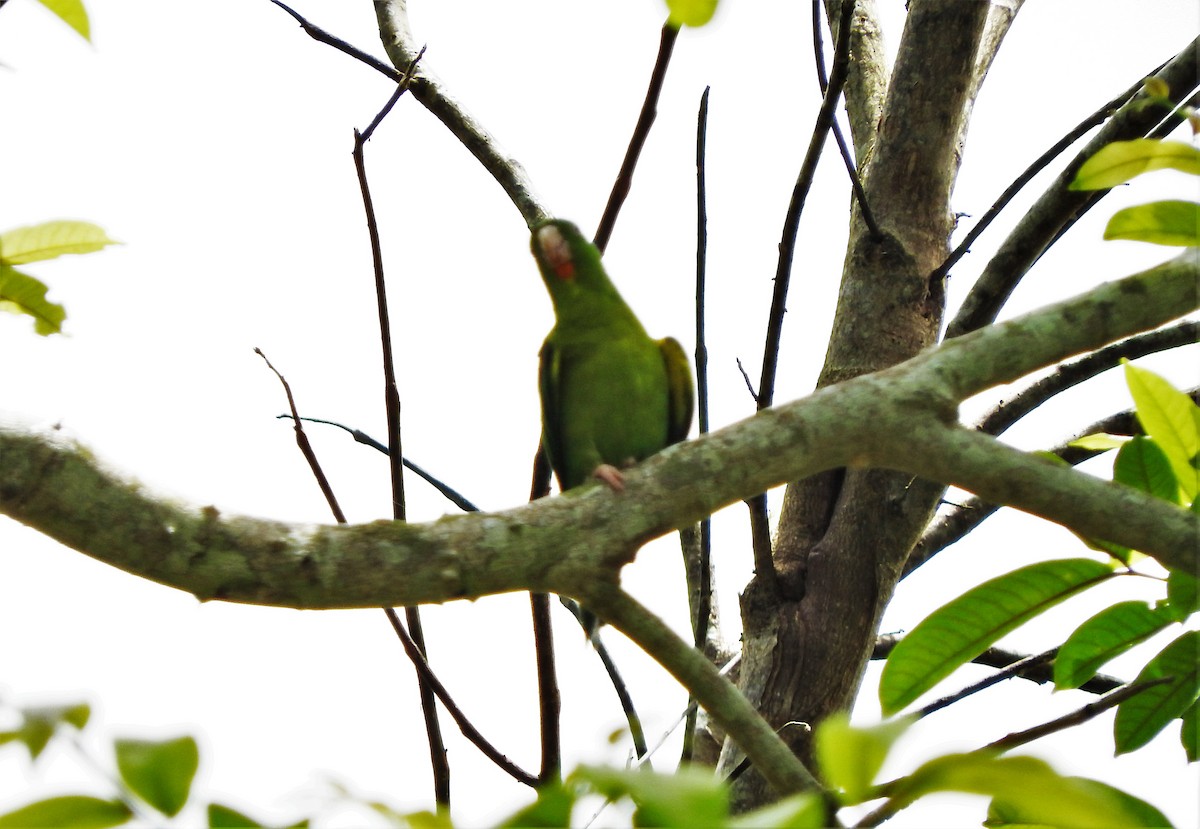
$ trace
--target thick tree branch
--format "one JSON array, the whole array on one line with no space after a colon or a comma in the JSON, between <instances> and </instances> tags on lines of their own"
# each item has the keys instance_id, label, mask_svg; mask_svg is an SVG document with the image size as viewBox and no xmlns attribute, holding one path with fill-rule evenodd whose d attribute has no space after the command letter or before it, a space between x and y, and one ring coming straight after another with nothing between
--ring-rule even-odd
<instances>
[{"instance_id":1,"label":"thick tree branch","mask_svg":"<svg viewBox=\"0 0 1200 829\"><path fill-rule=\"evenodd\" d=\"M747 714L746 699L727 707L731 693L705 656L673 637L666 641L661 621L636 611L616 586L618 571L646 541L784 481L842 466L881 466L953 484L1070 526L1074 531L1150 552L1171 567L1200 574L1192 549L1200 526L1197 516L1131 489L1050 464L953 422L957 401L1068 356L1157 325L1195 309L1200 251L1190 251L1171 262L1018 319L972 333L885 371L858 377L660 453L629 472L623 495L599 485L498 513L450 517L426 524L383 521L351 526L312 526L220 515L214 507L195 509L157 498L107 472L82 448L9 429L0 429L0 512L99 560L209 599L306 608L405 606L525 589L569 595L595 608L666 665L782 791L807 784L800 764L779 765L784 748L767 724Z\"/></svg>"},{"instance_id":2,"label":"thick tree branch","mask_svg":"<svg viewBox=\"0 0 1200 829\"><path fill-rule=\"evenodd\" d=\"M952 511L938 517L928 528L914 548L905 565L904 573L906 577L941 551L963 538L999 509L999 505L974 496L955 504ZM1133 410L1129 409L1106 417L1078 432L1077 436L1104 433L1119 435L1134 435L1143 433ZM1072 445L1076 437L1046 451L1074 466L1099 454L1104 450L1083 449ZM1200 388L1188 391L1195 404L1200 405Z\"/></svg>"},{"instance_id":3,"label":"thick tree branch","mask_svg":"<svg viewBox=\"0 0 1200 829\"><path fill-rule=\"evenodd\" d=\"M1200 252L1192 250L1165 264L1067 301L954 340L893 368L847 381L660 453L630 472L629 492L619 497L601 486L497 513L449 517L418 526L386 521L341 527L302 525L220 515L212 506L196 510L153 496L103 470L85 449L10 429L0 430L0 511L95 558L206 598L294 607L368 607L445 601L515 590L545 590L587 600L599 571L613 577L645 541L696 521L729 504L793 478L841 466L883 466L950 483L1068 525L1079 532L1145 550L1177 568L1198 572L1190 552L1198 519L1143 494L1050 464L952 422L957 401L1073 354L1155 326L1196 308Z\"/></svg>"}]
</instances>

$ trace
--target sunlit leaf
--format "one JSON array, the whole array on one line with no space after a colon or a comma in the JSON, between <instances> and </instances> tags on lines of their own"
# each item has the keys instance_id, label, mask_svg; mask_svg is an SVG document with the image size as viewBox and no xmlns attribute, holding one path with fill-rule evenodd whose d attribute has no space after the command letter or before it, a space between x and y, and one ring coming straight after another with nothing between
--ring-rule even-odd
<instances>
[{"instance_id":1,"label":"sunlit leaf","mask_svg":"<svg viewBox=\"0 0 1200 829\"><path fill-rule=\"evenodd\" d=\"M1135 404L1137 417L1144 430L1166 454L1187 502L1192 502L1200 489L1200 472L1194 464L1200 449L1200 427L1196 414L1197 407L1187 395L1171 386L1163 377L1125 361L1125 377Z\"/></svg>"},{"instance_id":2,"label":"sunlit leaf","mask_svg":"<svg viewBox=\"0 0 1200 829\"><path fill-rule=\"evenodd\" d=\"M37 827L54 827L58 829L103 829L127 822L133 815L127 806L119 801L79 795L70 795L50 798L36 802L0 816L0 829L33 829Z\"/></svg>"},{"instance_id":3,"label":"sunlit leaf","mask_svg":"<svg viewBox=\"0 0 1200 829\"><path fill-rule=\"evenodd\" d=\"M1192 614L1200 610L1200 580L1188 573L1177 570L1171 570L1168 575L1167 586L1167 607L1173 618L1178 621L1182 621Z\"/></svg>"},{"instance_id":4,"label":"sunlit leaf","mask_svg":"<svg viewBox=\"0 0 1200 829\"><path fill-rule=\"evenodd\" d=\"M1182 722L1180 739L1189 763L1200 760L1200 701L1196 701L1185 711L1181 718Z\"/></svg>"},{"instance_id":5,"label":"sunlit leaf","mask_svg":"<svg viewBox=\"0 0 1200 829\"><path fill-rule=\"evenodd\" d=\"M501 829L517 829L517 827L562 827L570 825L570 816L575 803L575 796L571 790L561 785L550 785L539 788L537 798L533 803L518 811L500 824Z\"/></svg>"},{"instance_id":6,"label":"sunlit leaf","mask_svg":"<svg viewBox=\"0 0 1200 829\"><path fill-rule=\"evenodd\" d=\"M208 828L213 829L251 829L264 826L236 810L213 802L207 808Z\"/></svg>"},{"instance_id":7,"label":"sunlit leaf","mask_svg":"<svg viewBox=\"0 0 1200 829\"><path fill-rule=\"evenodd\" d=\"M822 829L830 824L825 820L825 809L822 799L814 793L802 793L784 799L766 807L736 816L724 825L730 829Z\"/></svg>"},{"instance_id":8,"label":"sunlit leaf","mask_svg":"<svg viewBox=\"0 0 1200 829\"><path fill-rule=\"evenodd\" d=\"M85 39L90 41L90 26L86 10L81 0L38 0Z\"/></svg>"},{"instance_id":9,"label":"sunlit leaf","mask_svg":"<svg viewBox=\"0 0 1200 829\"><path fill-rule=\"evenodd\" d=\"M611 799L630 798L636 806L634 825L681 828L720 825L728 818L728 789L710 771L694 768L683 768L670 775L656 773L646 770L626 770L583 766L571 775L571 779L586 782L599 793Z\"/></svg>"},{"instance_id":10,"label":"sunlit leaf","mask_svg":"<svg viewBox=\"0 0 1200 829\"><path fill-rule=\"evenodd\" d=\"M1127 442L1130 438L1126 436L1121 436L1104 433L1096 433L1078 438L1070 442L1069 447L1095 451L1104 451L1112 449L1118 449Z\"/></svg>"},{"instance_id":11,"label":"sunlit leaf","mask_svg":"<svg viewBox=\"0 0 1200 829\"><path fill-rule=\"evenodd\" d=\"M948 791L988 795L1000 801L1002 811L1038 816L1037 824L1080 829L1108 829L1114 826L1137 826L1136 816L1127 814L1121 800L1108 792L1085 784L1092 782L1063 777L1043 761L1030 757L998 757L981 752L941 756L925 763L900 783L893 798L906 805L921 796Z\"/></svg>"},{"instance_id":12,"label":"sunlit leaf","mask_svg":"<svg viewBox=\"0 0 1200 829\"><path fill-rule=\"evenodd\" d=\"M1112 575L1112 567L1087 559L1067 559L1037 563L993 579L971 590L935 611L902 639L889 656L881 676L879 694L884 715L889 715L905 707L956 669L982 652L1005 634L1065 599Z\"/></svg>"},{"instance_id":13,"label":"sunlit leaf","mask_svg":"<svg viewBox=\"0 0 1200 829\"><path fill-rule=\"evenodd\" d=\"M1180 488L1169 459L1166 454L1151 437L1139 436L1126 443L1119 451L1114 464L1114 480L1173 503L1179 503Z\"/></svg>"},{"instance_id":14,"label":"sunlit leaf","mask_svg":"<svg viewBox=\"0 0 1200 829\"><path fill-rule=\"evenodd\" d=\"M1187 247L1200 245L1200 204L1183 200L1162 200L1121 209L1112 216L1106 226L1103 236L1105 240L1120 240L1139 241L1169 246Z\"/></svg>"},{"instance_id":15,"label":"sunlit leaf","mask_svg":"<svg viewBox=\"0 0 1200 829\"><path fill-rule=\"evenodd\" d=\"M1200 176L1200 150L1185 142L1153 139L1136 139L1128 141L1117 141L1104 146L1081 166L1069 188L1073 190L1091 190L1111 188L1146 172L1161 169L1173 169Z\"/></svg>"},{"instance_id":16,"label":"sunlit leaf","mask_svg":"<svg viewBox=\"0 0 1200 829\"><path fill-rule=\"evenodd\" d=\"M1169 86L1165 79L1158 76L1151 76L1146 78L1143 84L1143 89L1146 95L1153 98L1169 100Z\"/></svg>"},{"instance_id":17,"label":"sunlit leaf","mask_svg":"<svg viewBox=\"0 0 1200 829\"><path fill-rule=\"evenodd\" d=\"M4 264L0 264L0 311L27 315L33 318L36 332L43 336L61 332L61 326L66 316L65 309L60 305L46 299L47 286L35 278Z\"/></svg>"},{"instance_id":18,"label":"sunlit leaf","mask_svg":"<svg viewBox=\"0 0 1200 829\"><path fill-rule=\"evenodd\" d=\"M0 233L0 263L18 265L55 258L68 254L82 254L98 251L109 245L121 244L108 237L103 229L93 223L71 220L57 220L14 229Z\"/></svg>"},{"instance_id":19,"label":"sunlit leaf","mask_svg":"<svg viewBox=\"0 0 1200 829\"><path fill-rule=\"evenodd\" d=\"M26 746L32 759L36 760L45 749L54 733L55 727L54 722L35 716L26 716L21 727L17 732L19 740Z\"/></svg>"},{"instance_id":20,"label":"sunlit leaf","mask_svg":"<svg viewBox=\"0 0 1200 829\"><path fill-rule=\"evenodd\" d=\"M840 713L829 716L820 723L814 736L815 752L822 779L832 790L842 790L845 803L852 804L861 802L865 799L892 745L912 723L906 718L886 721L872 727L855 727L850 724L848 715Z\"/></svg>"},{"instance_id":21,"label":"sunlit leaf","mask_svg":"<svg viewBox=\"0 0 1200 829\"><path fill-rule=\"evenodd\" d=\"M1118 705L1114 725L1114 738L1117 754L1127 753L1145 745L1171 721L1180 716L1195 702L1200 692L1200 631L1190 631L1181 635L1148 663L1135 680L1134 685L1169 676L1170 681L1149 688Z\"/></svg>"},{"instance_id":22,"label":"sunlit leaf","mask_svg":"<svg viewBox=\"0 0 1200 829\"><path fill-rule=\"evenodd\" d=\"M1119 807L1120 825L1126 827L1170 827L1170 822L1158 809L1143 800L1102 782L1078 777L1065 777L1066 784L1076 791L1094 794L1099 802L1108 799ZM995 797L989 805L986 827L1020 827L1049 826L1054 815L1060 814L1058 807L1035 799L1024 799L1019 802ZM1090 813L1086 815L1095 826L1096 814Z\"/></svg>"},{"instance_id":23,"label":"sunlit leaf","mask_svg":"<svg viewBox=\"0 0 1200 829\"><path fill-rule=\"evenodd\" d=\"M187 801L191 783L198 767L199 755L195 740L190 735L165 741L117 740L115 744L116 763L122 779L131 790L157 810L169 816L177 814Z\"/></svg>"},{"instance_id":24,"label":"sunlit leaf","mask_svg":"<svg viewBox=\"0 0 1200 829\"><path fill-rule=\"evenodd\" d=\"M718 0L665 0L669 11L669 24L677 28L685 25L695 27L703 26L709 22L714 15Z\"/></svg>"},{"instance_id":25,"label":"sunlit leaf","mask_svg":"<svg viewBox=\"0 0 1200 829\"><path fill-rule=\"evenodd\" d=\"M1054 661L1054 678L1056 689L1076 688L1093 677L1101 666L1171 624L1173 620L1170 613L1157 610L1140 601L1128 601L1111 606L1080 625L1060 648Z\"/></svg>"}]
</instances>

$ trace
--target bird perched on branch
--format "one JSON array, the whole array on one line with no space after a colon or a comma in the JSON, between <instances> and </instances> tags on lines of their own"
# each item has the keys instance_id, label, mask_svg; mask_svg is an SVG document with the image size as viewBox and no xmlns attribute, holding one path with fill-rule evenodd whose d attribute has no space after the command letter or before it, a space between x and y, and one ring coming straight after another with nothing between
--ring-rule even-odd
<instances>
[{"instance_id":1,"label":"bird perched on branch","mask_svg":"<svg viewBox=\"0 0 1200 829\"><path fill-rule=\"evenodd\" d=\"M652 339L611 282L602 265L600 253L571 222L554 219L539 224L532 230L532 251L552 301L556 320L541 349L539 379L542 413L542 446L563 492L597 477L617 493L624 489L622 470L685 438L691 424L694 401L691 373L686 355L675 338Z\"/></svg>"}]
</instances>

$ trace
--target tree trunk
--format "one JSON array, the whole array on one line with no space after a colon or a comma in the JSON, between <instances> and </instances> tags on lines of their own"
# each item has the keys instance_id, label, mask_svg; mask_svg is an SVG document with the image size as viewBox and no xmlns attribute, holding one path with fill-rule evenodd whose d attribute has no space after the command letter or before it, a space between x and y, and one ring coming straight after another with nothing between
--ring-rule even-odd
<instances>
[{"instance_id":1,"label":"tree trunk","mask_svg":"<svg viewBox=\"0 0 1200 829\"><path fill-rule=\"evenodd\" d=\"M883 71L872 7L863 2L857 12L851 60L858 62L847 86L847 100L868 205L882 233L875 239L854 211L835 322L819 385L824 386L899 363L936 341L944 310L944 285L929 276L946 258L953 221L949 200L960 162L962 136L982 71L978 45L987 24L990 4L952 0L912 0L897 60L878 120L874 119ZM774 547L775 580L755 576L742 596L743 654L741 685L753 704L809 764L810 731L790 723L816 724L831 713L849 709L856 697L883 610L893 593L907 555L932 514L943 488L888 471L850 468L794 482L786 490ZM773 799L762 778L752 772L740 776L733 792L737 809L750 809ZM829 0L829 19L836 21L838 2Z\"/></svg>"}]
</instances>

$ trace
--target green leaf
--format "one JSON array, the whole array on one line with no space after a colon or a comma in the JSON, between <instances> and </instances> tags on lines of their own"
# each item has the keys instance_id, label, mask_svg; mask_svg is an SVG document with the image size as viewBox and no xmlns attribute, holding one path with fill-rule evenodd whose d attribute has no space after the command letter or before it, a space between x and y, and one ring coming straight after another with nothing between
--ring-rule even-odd
<instances>
[{"instance_id":1,"label":"green leaf","mask_svg":"<svg viewBox=\"0 0 1200 829\"><path fill-rule=\"evenodd\" d=\"M1149 171L1161 169L1173 169L1200 176L1200 151L1185 142L1153 139L1136 139L1128 141L1117 141L1104 146L1081 166L1068 189L1075 190L1087 190L1108 189Z\"/></svg>"},{"instance_id":2,"label":"green leaf","mask_svg":"<svg viewBox=\"0 0 1200 829\"><path fill-rule=\"evenodd\" d=\"M736 816L725 825L731 829L822 829L830 824L825 820L825 807L820 797L812 793L800 793L763 808Z\"/></svg>"},{"instance_id":3,"label":"green leaf","mask_svg":"<svg viewBox=\"0 0 1200 829\"><path fill-rule=\"evenodd\" d=\"M891 798L905 805L922 796L938 792L951 791L989 795L998 800L1002 811L1039 816L1032 822L1050 826L1083 829L1133 825L1134 816L1128 815L1120 800L1107 792L1060 775L1042 760L1026 756L997 757L981 751L967 754L949 754L930 760L900 782Z\"/></svg>"},{"instance_id":4,"label":"green leaf","mask_svg":"<svg viewBox=\"0 0 1200 829\"><path fill-rule=\"evenodd\" d=\"M1176 621L1182 621L1192 614L1200 610L1200 580L1188 573L1181 571L1173 570L1168 573L1167 586L1167 610Z\"/></svg>"},{"instance_id":5,"label":"green leaf","mask_svg":"<svg viewBox=\"0 0 1200 829\"><path fill-rule=\"evenodd\" d=\"M820 723L814 736L816 757L822 780L833 790L843 791L843 802L849 804L859 803L870 797L871 787L893 744L911 724L909 717L886 721L875 726L863 728L850 726L848 714L838 713L828 717Z\"/></svg>"},{"instance_id":6,"label":"green leaf","mask_svg":"<svg viewBox=\"0 0 1200 829\"><path fill-rule=\"evenodd\" d=\"M27 746L32 759L36 760L45 748L56 731L65 724L79 730L85 727L90 715L90 706L81 703L66 706L36 707L21 709L22 725L7 738L0 737L0 742L18 740Z\"/></svg>"},{"instance_id":7,"label":"green leaf","mask_svg":"<svg viewBox=\"0 0 1200 829\"><path fill-rule=\"evenodd\" d=\"M117 740L115 744L116 763L122 779L133 792L163 814L173 816L179 812L187 801L191 783L198 767L199 755L195 740L190 735L165 741Z\"/></svg>"},{"instance_id":8,"label":"green leaf","mask_svg":"<svg viewBox=\"0 0 1200 829\"><path fill-rule=\"evenodd\" d=\"M1134 685L1169 676L1170 681L1147 689L1118 705L1114 726L1114 738L1117 754L1129 753L1145 745L1172 720L1180 716L1195 703L1200 692L1200 631L1190 631L1181 635L1148 663L1135 680Z\"/></svg>"},{"instance_id":9,"label":"green leaf","mask_svg":"<svg viewBox=\"0 0 1200 829\"><path fill-rule=\"evenodd\" d=\"M30 829L34 827L55 827L59 829L102 829L127 822L133 816L128 806L119 801L79 795L53 797L35 802L16 810L0 816L0 829Z\"/></svg>"},{"instance_id":10,"label":"green leaf","mask_svg":"<svg viewBox=\"0 0 1200 829\"><path fill-rule=\"evenodd\" d=\"M86 10L81 0L39 0L43 5L49 9L86 40L90 41L90 26Z\"/></svg>"},{"instance_id":11,"label":"green leaf","mask_svg":"<svg viewBox=\"0 0 1200 829\"><path fill-rule=\"evenodd\" d=\"M82 254L98 251L109 245L120 243L110 239L102 228L89 222L69 220L57 220L19 228L0 233L0 263L18 265L55 258L67 254Z\"/></svg>"},{"instance_id":12,"label":"green leaf","mask_svg":"<svg viewBox=\"0 0 1200 829\"><path fill-rule=\"evenodd\" d=\"M1180 503L1180 488L1167 455L1152 438L1137 436L1119 450L1114 465L1114 480L1172 503Z\"/></svg>"},{"instance_id":13,"label":"green leaf","mask_svg":"<svg viewBox=\"0 0 1200 829\"><path fill-rule=\"evenodd\" d=\"M26 715L24 722L18 732L18 738L27 748L33 761L37 759L48 744L54 733L55 727L53 722L39 717Z\"/></svg>"},{"instance_id":14,"label":"green leaf","mask_svg":"<svg viewBox=\"0 0 1200 829\"><path fill-rule=\"evenodd\" d=\"M1120 826L1137 827L1170 827L1170 822L1158 809L1143 800L1102 782L1078 777L1063 777L1068 784L1077 791L1094 794L1099 801L1109 797L1112 802L1119 805L1122 821ZM989 806L986 826L1012 826L1029 827L1049 824L1052 815L1047 813L1047 804L1029 799L1018 802L995 798ZM1058 809L1051 806L1056 814Z\"/></svg>"},{"instance_id":15,"label":"green leaf","mask_svg":"<svg viewBox=\"0 0 1200 829\"><path fill-rule=\"evenodd\" d=\"M1060 648L1054 662L1054 682L1057 689L1076 688L1093 677L1101 666L1171 624L1173 620L1168 612L1154 609L1141 601L1127 601L1111 606L1080 625Z\"/></svg>"},{"instance_id":16,"label":"green leaf","mask_svg":"<svg viewBox=\"0 0 1200 829\"><path fill-rule=\"evenodd\" d=\"M1186 394L1175 389L1163 377L1125 361L1125 377L1136 407L1137 418L1148 436L1152 438L1167 456L1187 502L1194 501L1200 488L1200 471L1195 466L1197 456L1200 452L1200 421L1196 414L1197 407Z\"/></svg>"},{"instance_id":17,"label":"green leaf","mask_svg":"<svg viewBox=\"0 0 1200 829\"><path fill-rule=\"evenodd\" d=\"M560 785L549 785L538 789L537 800L515 813L500 824L500 829L515 829L519 827L564 827L570 825L570 816L575 803L575 798L572 790Z\"/></svg>"},{"instance_id":18,"label":"green leaf","mask_svg":"<svg viewBox=\"0 0 1200 829\"><path fill-rule=\"evenodd\" d=\"M934 612L902 639L889 656L881 676L879 694L884 715L891 715L909 704L960 666L975 657L1008 632L1072 595L1112 575L1112 566L1087 559L1069 559L1037 563L993 579L971 590Z\"/></svg>"},{"instance_id":19,"label":"green leaf","mask_svg":"<svg viewBox=\"0 0 1200 829\"><path fill-rule=\"evenodd\" d=\"M236 810L213 802L207 807L208 827L212 829L248 829L252 827L263 827L261 823L255 821Z\"/></svg>"},{"instance_id":20,"label":"green leaf","mask_svg":"<svg viewBox=\"0 0 1200 829\"><path fill-rule=\"evenodd\" d=\"M1157 99L1169 102L1169 86L1165 80L1158 76L1151 76L1146 78L1143 84L1143 90L1147 96Z\"/></svg>"},{"instance_id":21,"label":"green leaf","mask_svg":"<svg viewBox=\"0 0 1200 829\"><path fill-rule=\"evenodd\" d=\"M718 0L665 0L669 11L669 24L677 29L685 25L693 27L699 27L708 23L714 15Z\"/></svg>"},{"instance_id":22,"label":"green leaf","mask_svg":"<svg viewBox=\"0 0 1200 829\"><path fill-rule=\"evenodd\" d=\"M43 336L61 332L61 325L66 316L65 309L60 305L46 299L47 286L32 276L22 273L7 265L0 263L0 310L13 313L30 315L35 320L35 332Z\"/></svg>"},{"instance_id":23,"label":"green leaf","mask_svg":"<svg viewBox=\"0 0 1200 829\"><path fill-rule=\"evenodd\" d=\"M1131 439L1125 436L1120 436L1103 433L1081 436L1070 442L1068 446L1088 450L1103 451L1113 449L1118 449Z\"/></svg>"},{"instance_id":24,"label":"green leaf","mask_svg":"<svg viewBox=\"0 0 1200 829\"><path fill-rule=\"evenodd\" d=\"M1121 240L1140 241L1169 246L1187 247L1200 245L1200 204L1183 200L1163 200L1121 209L1112 216L1106 226L1103 236L1104 240Z\"/></svg>"},{"instance_id":25,"label":"green leaf","mask_svg":"<svg viewBox=\"0 0 1200 829\"><path fill-rule=\"evenodd\" d=\"M573 773L570 779L588 783L599 793L613 800L628 796L635 804L634 823L639 826L676 827L683 829L700 826L721 826L729 816L728 789L708 770L684 767L673 774L659 774L646 770L622 770L599 767L582 766Z\"/></svg>"},{"instance_id":26,"label":"green leaf","mask_svg":"<svg viewBox=\"0 0 1200 829\"><path fill-rule=\"evenodd\" d=\"M1189 763L1200 760L1200 701L1197 701L1185 711L1181 718L1182 722L1180 739Z\"/></svg>"}]
</instances>

